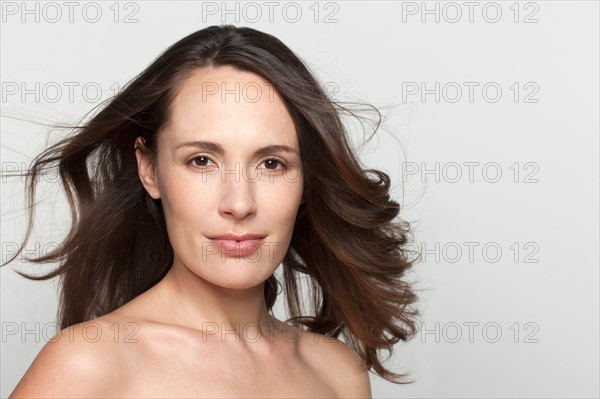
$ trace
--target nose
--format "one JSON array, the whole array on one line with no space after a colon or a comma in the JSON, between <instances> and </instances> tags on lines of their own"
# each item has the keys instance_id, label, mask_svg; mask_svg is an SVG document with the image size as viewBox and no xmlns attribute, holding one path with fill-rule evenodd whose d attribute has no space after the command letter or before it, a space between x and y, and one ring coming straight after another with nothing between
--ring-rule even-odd
<instances>
[{"instance_id":1,"label":"nose","mask_svg":"<svg viewBox=\"0 0 600 399\"><path fill-rule=\"evenodd\" d=\"M241 219L245 218L249 215L256 213L256 204L254 194L256 184L251 179L246 177L248 173L245 173L244 166L238 163L235 169L228 169L224 167L221 168L221 184L222 194L219 209L221 215L227 217L227 215L233 216L237 219Z\"/></svg>"}]
</instances>

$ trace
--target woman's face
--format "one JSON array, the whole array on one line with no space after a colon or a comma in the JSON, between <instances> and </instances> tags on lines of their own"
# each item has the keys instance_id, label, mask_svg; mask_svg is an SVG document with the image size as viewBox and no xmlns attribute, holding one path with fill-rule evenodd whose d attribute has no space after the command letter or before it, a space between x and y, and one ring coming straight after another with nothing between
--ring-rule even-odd
<instances>
[{"instance_id":1,"label":"woman's face","mask_svg":"<svg viewBox=\"0 0 600 399\"><path fill-rule=\"evenodd\" d=\"M152 165L136 151L140 177L149 194L162 202L169 237L174 253L176 266L183 266L210 283L227 288L249 288L263 283L276 269L287 252L303 190L300 151L294 124L280 97L266 79L251 72L239 71L230 66L197 70L187 79L173 101L168 126L158 135L158 156L156 165ZM233 244L223 249L212 237L229 233L238 234L258 234L264 237L254 249L247 243Z\"/></svg>"}]
</instances>

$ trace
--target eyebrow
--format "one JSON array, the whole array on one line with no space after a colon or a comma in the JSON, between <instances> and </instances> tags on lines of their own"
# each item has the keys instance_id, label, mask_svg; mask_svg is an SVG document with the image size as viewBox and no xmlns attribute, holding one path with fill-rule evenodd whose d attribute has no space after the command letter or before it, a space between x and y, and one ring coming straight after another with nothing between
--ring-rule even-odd
<instances>
[{"instance_id":1,"label":"eyebrow","mask_svg":"<svg viewBox=\"0 0 600 399\"><path fill-rule=\"evenodd\" d=\"M192 141L179 144L175 149L175 152L183 148L190 147L200 148L209 151L215 152L221 155L225 153L224 149L220 144L208 141ZM267 145L269 146L262 147L256 150L253 154L254 157L258 157L276 152L284 152L299 154L297 150L289 146L283 145Z\"/></svg>"}]
</instances>

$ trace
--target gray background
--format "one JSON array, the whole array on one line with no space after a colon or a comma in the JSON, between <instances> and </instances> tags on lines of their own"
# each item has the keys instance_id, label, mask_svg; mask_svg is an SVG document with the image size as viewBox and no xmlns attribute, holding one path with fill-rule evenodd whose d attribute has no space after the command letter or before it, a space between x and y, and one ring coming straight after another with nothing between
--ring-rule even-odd
<instances>
[{"instance_id":1,"label":"gray background","mask_svg":"<svg viewBox=\"0 0 600 399\"><path fill-rule=\"evenodd\" d=\"M374 397L599 397L598 296L598 47L598 2L592 1L476 2L471 19L465 3L426 2L431 14L424 13L422 2L321 2L276 3L271 21L265 3L227 3L228 15L222 2L151 2L119 3L117 16L112 2L77 5L71 17L64 3L26 3L32 14L23 13L21 1L2 3L2 169L21 168L46 146L47 127L13 119L23 118L45 123L74 122L144 68L169 45L197 29L224 22L253 27L275 35L302 57L337 99L363 101L388 107L386 125L358 154L367 165L386 171L393 179L395 197L404 205L404 217L414 223L416 243L427 251L423 262L415 266L423 316L420 333L408 344L400 343L387 365L396 371L409 371L416 382L401 387L371 375ZM0 396L7 397L43 345L56 331L53 324L57 306L56 281L34 282L21 278L11 270L48 270L17 262L0 270L2 335ZM37 219L38 227L26 249L39 255L50 248L65 234L69 210L53 176L43 182ZM23 237L26 213L23 209L23 182L13 178L2 182L2 256L5 261ZM353 141L360 144L363 134L354 128ZM280 301L277 306L280 317L284 317Z\"/></svg>"}]
</instances>

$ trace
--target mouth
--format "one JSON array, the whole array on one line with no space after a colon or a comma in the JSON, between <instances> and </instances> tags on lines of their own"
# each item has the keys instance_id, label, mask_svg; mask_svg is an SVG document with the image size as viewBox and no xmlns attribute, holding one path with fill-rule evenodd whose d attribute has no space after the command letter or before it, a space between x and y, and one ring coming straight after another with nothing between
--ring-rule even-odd
<instances>
[{"instance_id":1,"label":"mouth","mask_svg":"<svg viewBox=\"0 0 600 399\"><path fill-rule=\"evenodd\" d=\"M224 233L226 234L222 234L213 236L206 236L211 239L228 240L242 241L249 240L260 239L265 237L265 235L264 234L252 233L236 234L238 233Z\"/></svg>"},{"instance_id":2,"label":"mouth","mask_svg":"<svg viewBox=\"0 0 600 399\"><path fill-rule=\"evenodd\" d=\"M254 252L259 248L263 241L264 237L262 238L246 239L242 240L230 239L215 238L211 240L217 247L222 253L230 255L241 256L246 256Z\"/></svg>"}]
</instances>

